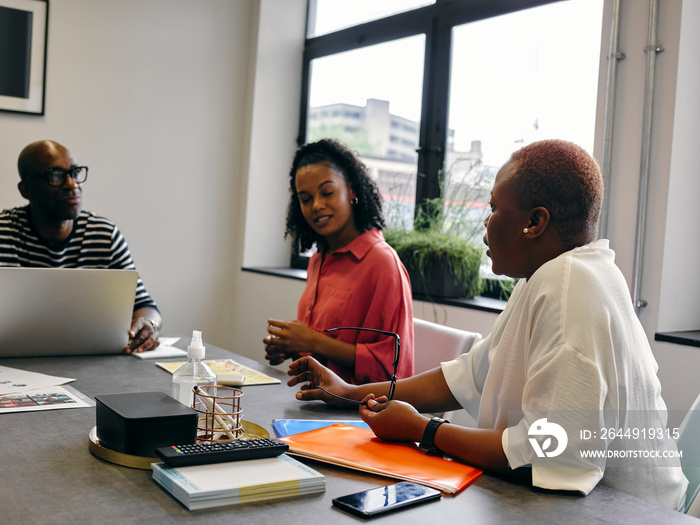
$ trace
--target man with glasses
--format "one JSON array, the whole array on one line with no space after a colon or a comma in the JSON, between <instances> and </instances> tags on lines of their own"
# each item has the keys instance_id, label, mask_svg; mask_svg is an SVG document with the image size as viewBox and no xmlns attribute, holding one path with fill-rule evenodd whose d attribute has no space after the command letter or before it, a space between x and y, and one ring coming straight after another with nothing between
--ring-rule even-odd
<instances>
[{"instance_id":1,"label":"man with glasses","mask_svg":"<svg viewBox=\"0 0 700 525\"><path fill-rule=\"evenodd\" d=\"M45 140L33 143L24 148L18 159L18 168L21 180L18 185L21 195L30 202L27 206L4 210L0 215L0 266L135 269L126 241L114 223L91 212L82 210L82 186L87 179L88 167L79 165L69 150L57 142ZM148 351L158 346L158 335L162 320L156 304L138 277L132 321L126 353Z\"/></svg>"}]
</instances>

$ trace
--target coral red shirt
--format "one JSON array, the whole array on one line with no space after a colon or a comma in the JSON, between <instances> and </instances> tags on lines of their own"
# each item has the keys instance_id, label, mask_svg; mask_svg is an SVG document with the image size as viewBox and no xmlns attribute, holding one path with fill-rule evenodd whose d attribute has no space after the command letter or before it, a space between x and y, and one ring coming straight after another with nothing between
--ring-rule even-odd
<instances>
[{"instance_id":1,"label":"coral red shirt","mask_svg":"<svg viewBox=\"0 0 700 525\"><path fill-rule=\"evenodd\" d=\"M347 246L326 255L325 260L322 253L316 253L310 258L306 288L298 304L298 319L316 331L337 327L361 327L378 329L398 333L400 338L400 357L397 372L397 378L411 377L414 371L413 321L411 285L407 272L395 251L387 244L380 230L374 229L362 234ZM389 336L364 331L345 330L325 334L356 346L355 369L350 369L328 360L323 363L345 380L355 384L386 381L393 372L394 352L394 339Z\"/></svg>"}]
</instances>

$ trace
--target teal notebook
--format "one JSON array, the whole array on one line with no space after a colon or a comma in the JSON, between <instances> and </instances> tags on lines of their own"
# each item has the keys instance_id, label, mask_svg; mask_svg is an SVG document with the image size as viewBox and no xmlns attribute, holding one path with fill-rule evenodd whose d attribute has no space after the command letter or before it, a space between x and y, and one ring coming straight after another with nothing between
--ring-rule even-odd
<instances>
[{"instance_id":1,"label":"teal notebook","mask_svg":"<svg viewBox=\"0 0 700 525\"><path fill-rule=\"evenodd\" d=\"M329 426L335 423L341 423L367 429L371 428L366 423L360 420L345 420L341 421L335 420L293 419L279 419L272 421L273 429L277 437L282 437Z\"/></svg>"}]
</instances>

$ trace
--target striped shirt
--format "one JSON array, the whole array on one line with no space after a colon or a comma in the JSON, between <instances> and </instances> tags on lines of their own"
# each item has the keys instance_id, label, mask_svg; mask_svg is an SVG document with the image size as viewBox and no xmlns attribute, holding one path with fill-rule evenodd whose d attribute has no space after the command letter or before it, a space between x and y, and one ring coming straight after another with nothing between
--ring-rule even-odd
<instances>
[{"instance_id":1,"label":"striped shirt","mask_svg":"<svg viewBox=\"0 0 700 525\"><path fill-rule=\"evenodd\" d=\"M75 221L73 230L61 247L52 248L38 236L29 218L29 206L7 209L0 213L0 266L25 267L80 268L136 269L126 242L116 225L110 220L83 210ZM157 309L157 305L149 295L139 277L137 281L134 310L144 307L152 307Z\"/></svg>"}]
</instances>

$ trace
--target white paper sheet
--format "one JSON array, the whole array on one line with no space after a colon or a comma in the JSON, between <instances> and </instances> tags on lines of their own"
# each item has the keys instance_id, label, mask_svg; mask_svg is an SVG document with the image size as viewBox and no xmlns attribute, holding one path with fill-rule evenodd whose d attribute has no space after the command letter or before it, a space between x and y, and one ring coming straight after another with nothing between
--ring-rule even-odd
<instances>
[{"instance_id":1,"label":"white paper sheet","mask_svg":"<svg viewBox=\"0 0 700 525\"><path fill-rule=\"evenodd\" d=\"M54 376L2 366L0 366L0 395L9 393L20 392L46 387L59 385L75 381L75 378L66 378Z\"/></svg>"},{"instance_id":2,"label":"white paper sheet","mask_svg":"<svg viewBox=\"0 0 700 525\"><path fill-rule=\"evenodd\" d=\"M149 351L138 353L132 353L131 355L137 358L142 359L169 358L167 357L182 357L187 355L187 351L171 346L179 341L180 337L159 337L160 344L156 349Z\"/></svg>"},{"instance_id":3,"label":"white paper sheet","mask_svg":"<svg viewBox=\"0 0 700 525\"><path fill-rule=\"evenodd\" d=\"M49 386L37 389L0 395L0 414L5 413L30 411L53 410L58 409L79 408L95 406L95 402L91 400L83 394L69 386Z\"/></svg>"}]
</instances>

